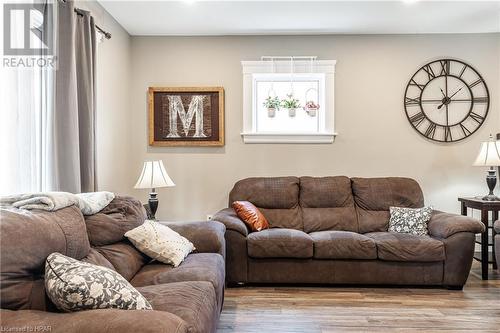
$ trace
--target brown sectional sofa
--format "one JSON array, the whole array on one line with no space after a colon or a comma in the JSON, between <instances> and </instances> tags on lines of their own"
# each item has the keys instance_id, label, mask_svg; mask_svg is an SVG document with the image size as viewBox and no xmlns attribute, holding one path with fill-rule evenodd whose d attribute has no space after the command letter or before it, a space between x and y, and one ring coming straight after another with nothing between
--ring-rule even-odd
<instances>
[{"instance_id":1,"label":"brown sectional sofa","mask_svg":"<svg viewBox=\"0 0 500 333\"><path fill-rule=\"evenodd\" d=\"M33 211L29 212L13 209L0 209L0 248L1 252L0 295L1 303L0 322L2 329L14 330L25 327L49 327L52 332L215 332L223 301L225 272L224 263L224 225L216 222L173 223L166 224L193 242L198 252L190 254L178 268L156 262L137 251L123 236L125 232L141 224L145 218L145 213L139 201L126 197L117 197L102 211L95 215L83 217L79 209L73 206L54 212ZM144 295L153 306L153 311L133 311L108 309L84 311L72 313L59 313L45 294L44 283L44 265L46 257L52 252L58 252L74 258L111 268L121 274Z\"/></svg>"},{"instance_id":2,"label":"brown sectional sofa","mask_svg":"<svg viewBox=\"0 0 500 333\"><path fill-rule=\"evenodd\" d=\"M229 284L258 283L378 284L393 285L433 285L461 289L467 280L473 257L475 233L483 232L484 226L480 221L467 217L435 211L428 225L430 237L388 232L389 207L394 206L415 208L424 206L423 194L417 182L406 178L350 178L340 177L299 177L249 178L237 182L229 195L229 207L233 201L242 200L250 201L259 208L270 223L271 229L251 233L230 207L216 214L213 219L226 225L226 279Z\"/></svg>"}]
</instances>

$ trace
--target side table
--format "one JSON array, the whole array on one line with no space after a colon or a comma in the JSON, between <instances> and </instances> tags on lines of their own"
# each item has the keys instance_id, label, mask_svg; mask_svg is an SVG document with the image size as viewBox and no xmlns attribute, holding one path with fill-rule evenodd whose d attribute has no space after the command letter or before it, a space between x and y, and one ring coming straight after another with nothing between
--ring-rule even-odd
<instances>
[{"instance_id":1,"label":"side table","mask_svg":"<svg viewBox=\"0 0 500 333\"><path fill-rule=\"evenodd\" d=\"M480 245L481 250L480 253L475 253L474 258L475 259L481 262L481 274L483 280L488 280L488 272L489 264L493 264L493 268L496 269L497 265L494 253L494 239L495 231L492 224L498 219L500 208L500 201L487 201L483 200L479 197L461 197L457 200L461 202L461 214L465 216L467 215L467 208L476 209L481 211L481 220L484 224L486 228L484 232L480 236L476 237L476 243ZM491 223L489 217L489 212L492 212L492 218ZM489 251L490 246L492 251L490 255Z\"/></svg>"}]
</instances>

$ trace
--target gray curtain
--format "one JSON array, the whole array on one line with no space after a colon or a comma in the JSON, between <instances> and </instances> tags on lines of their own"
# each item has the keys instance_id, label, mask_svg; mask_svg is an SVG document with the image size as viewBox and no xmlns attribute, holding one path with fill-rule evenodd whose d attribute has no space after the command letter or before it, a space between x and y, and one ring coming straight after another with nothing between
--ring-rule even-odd
<instances>
[{"instance_id":1,"label":"gray curtain","mask_svg":"<svg viewBox=\"0 0 500 333\"><path fill-rule=\"evenodd\" d=\"M50 175L48 179L50 183L49 189L76 193L93 191L97 189L96 179L95 112L96 94L95 90L96 70L96 32L93 18L88 11L78 10L76 13L73 1L56 1L57 9L57 64L58 68L55 75L55 107L49 123L51 127L48 149Z\"/></svg>"}]
</instances>

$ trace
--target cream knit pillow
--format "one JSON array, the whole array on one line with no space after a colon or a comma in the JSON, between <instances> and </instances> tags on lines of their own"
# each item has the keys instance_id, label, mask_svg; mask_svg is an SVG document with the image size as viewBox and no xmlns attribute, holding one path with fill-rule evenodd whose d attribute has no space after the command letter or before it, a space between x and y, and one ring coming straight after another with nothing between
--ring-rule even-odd
<instances>
[{"instance_id":1,"label":"cream knit pillow","mask_svg":"<svg viewBox=\"0 0 500 333\"><path fill-rule=\"evenodd\" d=\"M179 266L188 254L192 252L195 248L191 242L168 227L152 220L146 220L142 225L131 230L125 233L125 235L134 245L137 249L152 258L164 263L173 265L175 267Z\"/></svg>"}]
</instances>

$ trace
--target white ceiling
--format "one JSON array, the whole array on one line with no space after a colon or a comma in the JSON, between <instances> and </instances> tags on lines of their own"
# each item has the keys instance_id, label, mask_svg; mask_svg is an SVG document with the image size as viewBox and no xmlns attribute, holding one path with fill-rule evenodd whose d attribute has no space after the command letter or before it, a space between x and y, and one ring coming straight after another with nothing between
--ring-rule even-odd
<instances>
[{"instance_id":1,"label":"white ceiling","mask_svg":"<svg viewBox=\"0 0 500 333\"><path fill-rule=\"evenodd\" d=\"M401 34L424 33L473 33L500 32L500 1L433 1L425 0L415 1L261 1L125 1L99 0L100 4L132 35L224 35L275 34Z\"/></svg>"}]
</instances>

